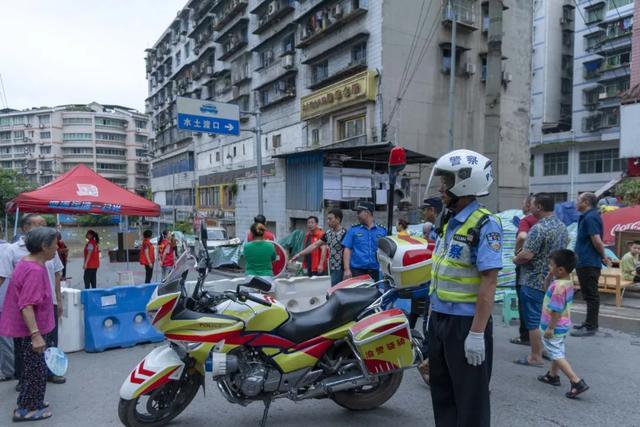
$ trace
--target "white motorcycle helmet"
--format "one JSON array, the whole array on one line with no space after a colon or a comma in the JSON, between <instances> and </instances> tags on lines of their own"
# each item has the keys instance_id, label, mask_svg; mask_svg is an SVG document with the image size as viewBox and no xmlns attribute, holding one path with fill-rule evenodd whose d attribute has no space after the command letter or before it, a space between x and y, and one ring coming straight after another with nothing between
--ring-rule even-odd
<instances>
[{"instance_id":1,"label":"white motorcycle helmet","mask_svg":"<svg viewBox=\"0 0 640 427\"><path fill-rule=\"evenodd\" d=\"M474 151L463 149L459 149L448 153L439 158L433 168L428 187L430 187L433 176L443 176L450 180L447 186L448 192L457 198L468 196L474 196L479 197L488 195L490 186L493 182L492 167L492 161L488 158Z\"/></svg>"}]
</instances>

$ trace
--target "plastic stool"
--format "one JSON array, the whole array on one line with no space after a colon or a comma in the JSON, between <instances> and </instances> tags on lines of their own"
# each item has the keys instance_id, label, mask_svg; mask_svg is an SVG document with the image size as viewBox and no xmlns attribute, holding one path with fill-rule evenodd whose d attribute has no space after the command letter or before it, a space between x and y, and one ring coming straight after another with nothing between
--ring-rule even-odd
<instances>
[{"instance_id":1,"label":"plastic stool","mask_svg":"<svg viewBox=\"0 0 640 427\"><path fill-rule=\"evenodd\" d=\"M516 290L510 290L504 289L503 307L502 314L504 324L510 325L512 320L518 320L519 318L517 295Z\"/></svg>"}]
</instances>

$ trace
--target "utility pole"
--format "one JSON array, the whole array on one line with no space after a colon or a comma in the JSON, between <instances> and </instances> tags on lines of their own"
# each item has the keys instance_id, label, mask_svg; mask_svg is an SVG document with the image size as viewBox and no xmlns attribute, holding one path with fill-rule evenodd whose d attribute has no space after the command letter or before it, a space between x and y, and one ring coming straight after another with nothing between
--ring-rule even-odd
<instances>
[{"instance_id":1,"label":"utility pole","mask_svg":"<svg viewBox=\"0 0 640 427\"><path fill-rule=\"evenodd\" d=\"M487 70L485 104L484 154L492 160L492 165L494 182L490 190L490 194L487 198L487 206L491 211L496 212L500 211L499 152L501 133L500 121L501 117L502 64L502 34L503 0L489 0L489 15L490 21L489 25L488 38Z\"/></svg>"},{"instance_id":2,"label":"utility pole","mask_svg":"<svg viewBox=\"0 0 640 427\"><path fill-rule=\"evenodd\" d=\"M452 1L449 0L448 7L448 16L451 20L450 70L449 89L448 120L448 147L449 151L454 151L454 130L455 108L455 93L456 71L456 54L457 46L456 42L457 32L457 19L458 15L455 7Z\"/></svg>"},{"instance_id":3,"label":"utility pole","mask_svg":"<svg viewBox=\"0 0 640 427\"><path fill-rule=\"evenodd\" d=\"M262 165L262 159L261 138L262 134L261 130L260 111L261 110L257 109L255 114L256 120L256 127L255 131L256 135L256 147L257 163L256 168L258 191L258 213L263 216L263 188Z\"/></svg>"},{"instance_id":4,"label":"utility pole","mask_svg":"<svg viewBox=\"0 0 640 427\"><path fill-rule=\"evenodd\" d=\"M262 215L264 214L263 197L263 187L262 164L262 159L261 138L262 134L260 116L260 110L257 108L255 112L247 111L242 111L239 113L251 115L255 117L255 128L251 129L246 129L247 131L254 132L256 136L256 169L258 192L258 214Z\"/></svg>"}]
</instances>

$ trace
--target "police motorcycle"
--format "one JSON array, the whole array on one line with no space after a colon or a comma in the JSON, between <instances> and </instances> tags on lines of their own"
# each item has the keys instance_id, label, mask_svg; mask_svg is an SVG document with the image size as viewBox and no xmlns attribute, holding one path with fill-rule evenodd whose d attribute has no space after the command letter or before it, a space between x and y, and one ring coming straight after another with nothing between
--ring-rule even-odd
<instances>
[{"instance_id":1,"label":"police motorcycle","mask_svg":"<svg viewBox=\"0 0 640 427\"><path fill-rule=\"evenodd\" d=\"M419 343L410 330L407 316L399 309L388 309L385 302L394 290L380 291L378 286L349 286L333 289L324 304L306 312L291 313L269 293L271 285L258 277L249 278L235 289L219 292L209 292L203 287L210 268L204 227L196 244L196 257L186 252L180 257L173 271L157 288L146 307L149 322L167 338L167 343L154 349L137 364L121 386L118 412L121 422L128 427L165 425L186 409L201 387L205 388L208 376L228 402L245 406L253 402L263 402L264 410L261 425L265 426L271 401L283 398L298 401L314 398L327 398L349 410L371 410L383 404L395 394L401 382L404 370L417 366L422 360ZM384 251L391 261L399 257L414 265L424 265L427 254L397 249L399 245L391 241ZM198 276L193 292L188 293L185 283L190 270L197 270ZM416 273L402 267L398 277L413 278Z\"/></svg>"}]
</instances>

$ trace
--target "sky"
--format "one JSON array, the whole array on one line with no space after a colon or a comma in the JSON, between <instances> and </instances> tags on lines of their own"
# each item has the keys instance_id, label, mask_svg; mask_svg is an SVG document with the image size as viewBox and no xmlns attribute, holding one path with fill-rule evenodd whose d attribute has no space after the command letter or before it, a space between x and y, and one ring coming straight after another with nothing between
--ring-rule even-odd
<instances>
[{"instance_id":1,"label":"sky","mask_svg":"<svg viewBox=\"0 0 640 427\"><path fill-rule=\"evenodd\" d=\"M16 109L77 103L84 104L94 101L101 103L123 105L144 111L144 101L147 96L147 82L145 76L144 50L154 44L188 0L0 0L0 70L9 107ZM5 107L4 101L0 99L0 109Z\"/></svg>"}]
</instances>

